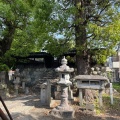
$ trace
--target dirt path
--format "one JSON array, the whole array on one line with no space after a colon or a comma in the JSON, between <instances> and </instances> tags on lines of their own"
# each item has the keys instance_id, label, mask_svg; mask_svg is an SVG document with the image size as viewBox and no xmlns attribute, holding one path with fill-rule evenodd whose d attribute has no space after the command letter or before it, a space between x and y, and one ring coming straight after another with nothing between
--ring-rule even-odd
<instances>
[{"instance_id":1,"label":"dirt path","mask_svg":"<svg viewBox=\"0 0 120 120\"><path fill-rule=\"evenodd\" d=\"M5 100L5 104L6 104L12 116L13 120L60 120L57 118L55 118L49 115L49 111L50 112L52 108L47 108L40 105L40 103L39 96L33 95L26 95L28 96L23 96L15 98L9 99L10 100ZM80 109L79 111L79 107L75 106L74 105L74 109L76 110L75 117L75 119L73 120L120 120L120 116L117 113L113 114L109 114L109 113L107 114L98 116L90 114L86 114L86 113L81 111ZM0 106L2 110L6 113L1 103L0 102ZM120 111L117 112L120 114Z\"/></svg>"}]
</instances>

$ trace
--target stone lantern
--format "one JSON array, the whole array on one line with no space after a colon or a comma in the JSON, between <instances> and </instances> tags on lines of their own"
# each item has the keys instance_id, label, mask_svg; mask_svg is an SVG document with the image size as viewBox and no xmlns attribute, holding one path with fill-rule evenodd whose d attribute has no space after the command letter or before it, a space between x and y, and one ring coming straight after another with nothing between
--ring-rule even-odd
<instances>
[{"instance_id":1,"label":"stone lantern","mask_svg":"<svg viewBox=\"0 0 120 120\"><path fill-rule=\"evenodd\" d=\"M68 65L67 67L67 59L64 58L66 57L64 57L61 62L62 65L54 70L59 73L59 79L60 79L58 83L59 86L60 84L61 90L61 101L60 105L53 109L50 113L52 115L59 118L64 118L62 119L67 118L69 119L74 118L74 110L69 106L68 101L68 88L71 84L72 86L72 82L69 81L70 76L69 74L74 71L74 69L69 67Z\"/></svg>"},{"instance_id":2,"label":"stone lantern","mask_svg":"<svg viewBox=\"0 0 120 120\"><path fill-rule=\"evenodd\" d=\"M14 81L13 81L16 92L16 97L18 94L18 89L20 81L20 74L19 69L16 69L13 76L14 76Z\"/></svg>"}]
</instances>

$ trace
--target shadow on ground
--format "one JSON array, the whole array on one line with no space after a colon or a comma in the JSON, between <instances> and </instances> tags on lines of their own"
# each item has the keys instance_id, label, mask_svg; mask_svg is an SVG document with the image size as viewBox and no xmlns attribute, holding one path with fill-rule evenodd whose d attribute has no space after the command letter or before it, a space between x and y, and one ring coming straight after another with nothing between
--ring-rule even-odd
<instances>
[{"instance_id":1,"label":"shadow on ground","mask_svg":"<svg viewBox=\"0 0 120 120\"><path fill-rule=\"evenodd\" d=\"M19 113L15 113L13 114L12 115L14 120L63 120L63 119L56 118L52 116L48 115L42 115L37 113L33 115L27 115ZM120 118L109 117L97 116L90 115L78 112L80 113L77 113L76 111L75 115L76 117L72 120L120 120ZM69 119L64 119L64 120L68 120Z\"/></svg>"},{"instance_id":2,"label":"shadow on ground","mask_svg":"<svg viewBox=\"0 0 120 120\"><path fill-rule=\"evenodd\" d=\"M24 114L17 112L12 113L12 116L14 120L62 120L64 119L59 119L54 117L49 114L49 112L50 112L52 108L46 107L48 106L43 106L40 104L40 100L38 95L30 95L26 96L15 98L8 101L16 101L17 103L17 100L22 102L25 106L33 106L35 107L30 110L29 111L26 115L26 113ZM79 107L78 105L76 110L75 108L75 118L72 120L120 120L119 114L120 116L120 111L116 111L116 113L114 110L114 113L111 113L111 110L109 110L108 109L107 114L99 116L98 116L94 114L89 114L84 112L80 110L79 111ZM23 108L24 110L24 107Z\"/></svg>"}]
</instances>

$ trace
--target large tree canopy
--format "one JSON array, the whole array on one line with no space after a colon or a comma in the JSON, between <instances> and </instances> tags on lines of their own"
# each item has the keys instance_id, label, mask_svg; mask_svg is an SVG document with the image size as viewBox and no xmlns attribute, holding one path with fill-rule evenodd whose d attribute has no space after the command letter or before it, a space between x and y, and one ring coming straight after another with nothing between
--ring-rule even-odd
<instances>
[{"instance_id":1,"label":"large tree canopy","mask_svg":"<svg viewBox=\"0 0 120 120\"><path fill-rule=\"evenodd\" d=\"M38 1L39 0L0 0L0 63L5 64L6 64L11 67L15 61L10 57L11 55L26 56L28 53L36 51L40 51L40 49L42 49L43 44L46 38L48 33L48 29L47 24L49 19L48 19L52 9L52 1L46 0L47 1L42 0Z\"/></svg>"},{"instance_id":2,"label":"large tree canopy","mask_svg":"<svg viewBox=\"0 0 120 120\"><path fill-rule=\"evenodd\" d=\"M71 45L68 46L68 43L74 43L75 46L74 46L77 51L76 60L78 74L88 74L90 65L90 57L91 52L95 52L96 57L97 61L99 59L100 62L106 58L110 55L113 54L113 49L120 41L120 23L119 18L120 20L120 14L119 5L120 5L119 1L109 0L70 0L72 1L66 0L56 0L56 3L53 9L53 11L51 15L51 19L50 23L53 27L50 34L54 36L55 33L59 35L62 35L61 40L57 40L52 39L52 41L49 41L47 45L46 44L48 50L52 52L54 52L54 48L57 46L60 46L60 50L64 52L64 48L66 51L68 47L70 49ZM52 46L52 44L54 45L55 44L56 46ZM54 34L54 30L56 31ZM94 50L97 49L97 51ZM105 50L100 50L103 49Z\"/></svg>"},{"instance_id":3,"label":"large tree canopy","mask_svg":"<svg viewBox=\"0 0 120 120\"><path fill-rule=\"evenodd\" d=\"M14 38L14 36L17 31L17 30L21 30L25 29L28 23L30 13L31 13L29 6L29 3L27 1L19 0L0 0L0 54L3 55L6 51L10 49L12 42Z\"/></svg>"},{"instance_id":4,"label":"large tree canopy","mask_svg":"<svg viewBox=\"0 0 120 120\"><path fill-rule=\"evenodd\" d=\"M117 45L120 40L120 23L119 19L120 17L119 0L61 0L0 0L0 53L3 54L9 49L12 54L25 55L29 52L34 51L40 51L41 49L45 49L53 55L57 56L69 50L74 48L77 50L76 61L77 69L79 74L88 74L91 57L91 52L94 52L96 60L103 61L108 56L113 53L113 48ZM94 50L97 49L97 51Z\"/></svg>"},{"instance_id":5,"label":"large tree canopy","mask_svg":"<svg viewBox=\"0 0 120 120\"><path fill-rule=\"evenodd\" d=\"M46 37L48 34L48 26L49 16L51 12L52 8L52 0L51 1L47 0L46 1L42 0L39 1L35 0L0 0L0 54L3 55L4 55L4 53L11 48L11 50L12 54L25 55L29 52L32 51L38 50L38 48L41 49L43 42L42 43L43 39L45 42Z\"/></svg>"}]
</instances>

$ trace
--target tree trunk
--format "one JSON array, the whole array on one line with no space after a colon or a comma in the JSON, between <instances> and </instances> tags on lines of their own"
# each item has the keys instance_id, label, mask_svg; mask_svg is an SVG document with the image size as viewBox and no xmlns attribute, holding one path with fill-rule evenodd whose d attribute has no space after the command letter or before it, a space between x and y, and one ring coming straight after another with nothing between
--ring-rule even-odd
<instances>
[{"instance_id":1,"label":"tree trunk","mask_svg":"<svg viewBox=\"0 0 120 120\"><path fill-rule=\"evenodd\" d=\"M75 0L75 7L77 8L77 12L75 16L75 23L76 21L75 28L75 35L76 47L77 53L76 58L77 74L80 75L80 74L82 75L89 74L90 68L90 56L88 52L87 43L87 41L86 28L87 24L85 16L86 18L85 6L86 8L85 3L85 1L81 0ZM84 89L83 92L83 98L87 98L85 99L86 103L89 99L89 101L93 101L94 99L92 91L88 89Z\"/></svg>"},{"instance_id":2,"label":"tree trunk","mask_svg":"<svg viewBox=\"0 0 120 120\"><path fill-rule=\"evenodd\" d=\"M3 56L6 52L6 51L10 49L13 39L14 34L15 32L15 28L13 24L12 26L12 23L8 21L6 21L6 24L7 28L6 29L7 33L4 37L0 42L0 55Z\"/></svg>"},{"instance_id":3,"label":"tree trunk","mask_svg":"<svg viewBox=\"0 0 120 120\"><path fill-rule=\"evenodd\" d=\"M77 74L79 75L83 75L91 73L90 72L89 58L84 58L83 56L77 55L76 54L76 58L77 70Z\"/></svg>"},{"instance_id":4,"label":"tree trunk","mask_svg":"<svg viewBox=\"0 0 120 120\"><path fill-rule=\"evenodd\" d=\"M89 68L89 56L87 50L88 52L87 47L87 42L86 27L87 23L85 21L85 13L86 15L84 8L83 10L84 6L84 1L80 0L75 0L75 7L77 8L77 12L75 16L75 21L77 21L75 25L75 37L76 45L77 53L76 58L77 74L88 74Z\"/></svg>"}]
</instances>

